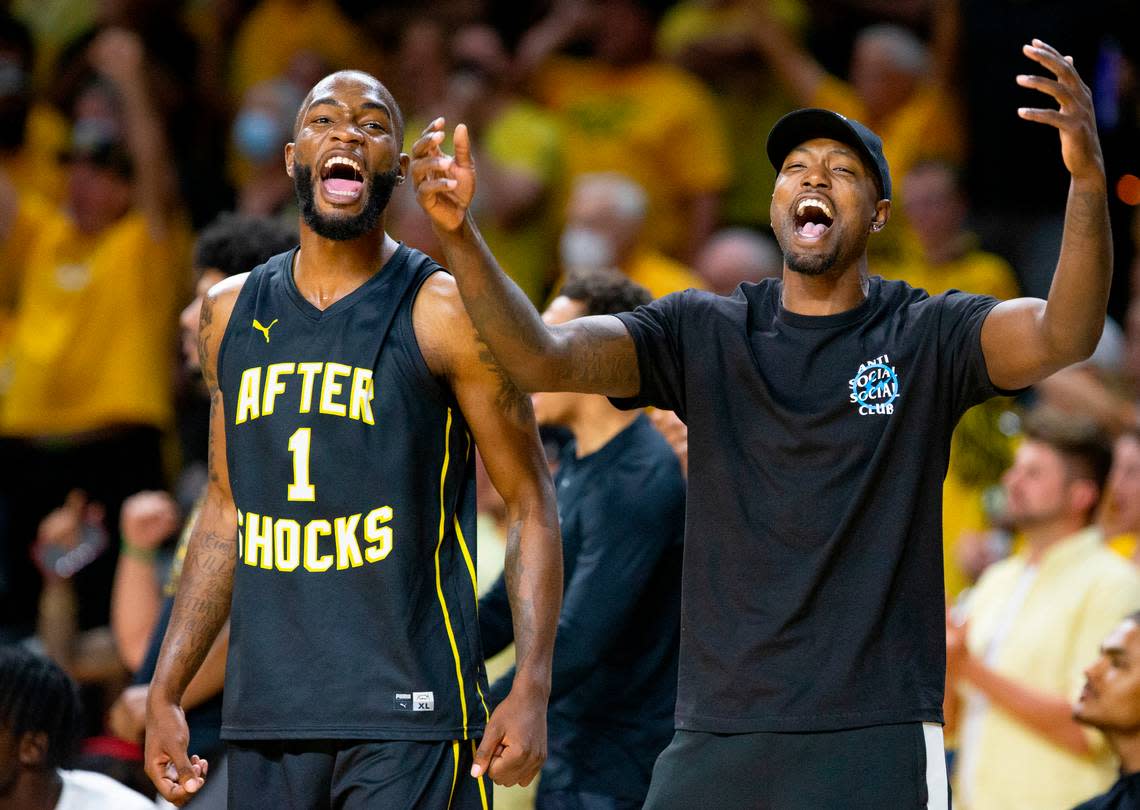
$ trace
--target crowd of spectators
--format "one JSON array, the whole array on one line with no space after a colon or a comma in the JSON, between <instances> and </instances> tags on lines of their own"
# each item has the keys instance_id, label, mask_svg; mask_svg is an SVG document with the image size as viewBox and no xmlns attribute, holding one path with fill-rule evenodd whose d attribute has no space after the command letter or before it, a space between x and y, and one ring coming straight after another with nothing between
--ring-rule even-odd
<instances>
[{"instance_id":1,"label":"crowd of spectators","mask_svg":"<svg viewBox=\"0 0 1140 810\"><path fill-rule=\"evenodd\" d=\"M145 791L137 769L146 683L177 581L180 543L204 481L207 406L195 362L197 299L211 283L286 249L295 239L297 204L282 158L301 98L322 75L342 67L367 69L389 85L407 120L406 149L435 117L470 126L479 173L478 217L488 245L536 305L544 309L578 271L619 271L657 296L694 286L730 296L738 284L779 276L783 265L768 226L773 171L764 154L764 136L780 115L798 106L825 106L861 120L882 136L895 184L891 223L871 240L871 271L937 293L953 288L1005 298L1046 293L1060 242L1067 177L1051 130L1016 117L1029 95L1013 78L1029 70L1020 45L1039 36L1072 56L1093 89L1106 162L1116 254L1109 320L1097 354L1019 398L993 401L966 414L956 434L943 497L950 671L947 720L958 729L960 798L971 808L1012 807L1040 784L1014 785L1008 775L1031 761L1070 791L1055 806L1068 808L1113 784L1114 751L1068 712L1103 639L1140 599L1140 359L1140 6L1125 0L818 0L557 0L522 6L500 0L430 0L412 5L339 0L8 0L0 15L0 644L22 643L49 655L80 685L85 756ZM393 194L388 221L392 236L443 259L409 183ZM194 694L203 750L215 746L224 641ZM1058 423L1104 449L1104 469L1076 458ZM655 424L686 464L684 426L670 413L650 413ZM1052 427L1023 439L1023 425L1046 407ZM1064 491L1068 514L1030 515L1035 497L1051 508ZM479 562L500 556L490 518Z\"/></svg>"}]
</instances>

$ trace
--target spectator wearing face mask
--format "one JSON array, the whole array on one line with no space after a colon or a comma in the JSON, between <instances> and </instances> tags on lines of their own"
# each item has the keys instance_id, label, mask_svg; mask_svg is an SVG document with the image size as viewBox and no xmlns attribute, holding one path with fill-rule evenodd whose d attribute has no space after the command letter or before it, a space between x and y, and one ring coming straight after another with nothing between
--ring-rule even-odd
<instances>
[{"instance_id":1,"label":"spectator wearing face mask","mask_svg":"<svg viewBox=\"0 0 1140 810\"><path fill-rule=\"evenodd\" d=\"M234 119L230 135L232 151L231 178L237 191L237 208L240 213L251 216L287 215L295 212L295 197L292 181L282 170L285 143L291 140L293 117L304 95L292 83L284 79L274 79L255 85L244 94L241 107Z\"/></svg>"},{"instance_id":2,"label":"spectator wearing face mask","mask_svg":"<svg viewBox=\"0 0 1140 810\"><path fill-rule=\"evenodd\" d=\"M618 269L634 282L646 288L654 298L690 288L704 289L705 284L684 265L647 244L645 240L645 229L648 212L648 198L643 188L631 179L616 173L593 173L580 176L575 180L567 207L566 222L559 244L559 254L563 272L569 276L579 269Z\"/></svg>"}]
</instances>

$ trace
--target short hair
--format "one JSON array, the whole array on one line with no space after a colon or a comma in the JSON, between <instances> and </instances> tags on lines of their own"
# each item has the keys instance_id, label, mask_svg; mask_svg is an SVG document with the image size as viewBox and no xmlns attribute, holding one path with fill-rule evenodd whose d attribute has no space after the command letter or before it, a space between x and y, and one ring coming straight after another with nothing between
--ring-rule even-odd
<instances>
[{"instance_id":1,"label":"short hair","mask_svg":"<svg viewBox=\"0 0 1140 810\"><path fill-rule=\"evenodd\" d=\"M398 149L403 147L404 131L404 118L399 105L392 94L384 84L374 76L364 71L358 70L341 70L327 75L315 84L305 96L298 108L294 121L293 134L294 139L300 130L305 112L314 99L316 88L323 82L333 76L344 74L352 74L359 80L373 82L377 86L380 96L390 108L395 129L395 139Z\"/></svg>"},{"instance_id":2,"label":"short hair","mask_svg":"<svg viewBox=\"0 0 1140 810\"><path fill-rule=\"evenodd\" d=\"M644 188L628 176L615 172L593 172L579 175L574 181L573 190L598 188L605 191L610 195L620 216L627 219L644 219L648 211L648 196Z\"/></svg>"},{"instance_id":3,"label":"short hair","mask_svg":"<svg viewBox=\"0 0 1140 810\"><path fill-rule=\"evenodd\" d=\"M1112 448L1107 436L1096 423L1086 418L1073 416L1046 408L1040 408L1025 419L1024 432L1027 438L1047 445L1061 455L1071 477L1088 480L1095 483L1099 491L1103 492L1112 461Z\"/></svg>"},{"instance_id":4,"label":"short hair","mask_svg":"<svg viewBox=\"0 0 1140 810\"><path fill-rule=\"evenodd\" d=\"M899 25L890 23L877 23L861 29L856 36L856 44L867 42L876 42L886 46L894 66L914 76L923 76L929 71L929 49L918 36L908 29Z\"/></svg>"},{"instance_id":5,"label":"short hair","mask_svg":"<svg viewBox=\"0 0 1140 810\"><path fill-rule=\"evenodd\" d=\"M647 289L615 270L591 269L580 269L573 272L560 290L558 294L585 305L584 315L604 315L631 311L652 301L652 296Z\"/></svg>"},{"instance_id":6,"label":"short hair","mask_svg":"<svg viewBox=\"0 0 1140 810\"><path fill-rule=\"evenodd\" d=\"M75 752L80 732L81 705L76 684L56 663L19 645L0 646L0 726L17 742L25 733L44 733L48 739L44 767L55 769L66 763Z\"/></svg>"},{"instance_id":7,"label":"short hair","mask_svg":"<svg viewBox=\"0 0 1140 810\"><path fill-rule=\"evenodd\" d=\"M296 226L280 219L226 212L221 214L199 234L194 247L194 266L201 269L216 269L228 276L246 272L263 263L271 257L295 247L299 239Z\"/></svg>"}]
</instances>

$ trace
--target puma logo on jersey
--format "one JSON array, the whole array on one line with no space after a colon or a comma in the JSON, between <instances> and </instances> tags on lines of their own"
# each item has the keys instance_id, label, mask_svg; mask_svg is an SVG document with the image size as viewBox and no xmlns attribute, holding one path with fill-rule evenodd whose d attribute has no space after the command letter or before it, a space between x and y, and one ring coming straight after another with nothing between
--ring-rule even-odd
<instances>
[{"instance_id":1,"label":"puma logo on jersey","mask_svg":"<svg viewBox=\"0 0 1140 810\"><path fill-rule=\"evenodd\" d=\"M275 319L267 326L262 325L257 319L253 319L252 327L263 333L267 344L270 342L269 331L279 320Z\"/></svg>"}]
</instances>

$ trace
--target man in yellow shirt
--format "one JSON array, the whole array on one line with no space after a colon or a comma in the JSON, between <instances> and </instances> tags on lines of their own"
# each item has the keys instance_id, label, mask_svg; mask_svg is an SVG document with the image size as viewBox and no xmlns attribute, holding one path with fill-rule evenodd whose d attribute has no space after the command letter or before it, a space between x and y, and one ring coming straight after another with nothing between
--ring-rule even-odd
<instances>
[{"instance_id":1,"label":"man in yellow shirt","mask_svg":"<svg viewBox=\"0 0 1140 810\"><path fill-rule=\"evenodd\" d=\"M1093 426L1039 413L1030 423L1026 438L1005 478L1008 517L1025 539L1021 552L988 568L964 604L947 623L948 670L947 721L956 727L959 741L954 793L957 807L972 810L1065 810L1107 788L1114 780L1115 762L1102 737L1073 720L1071 706L1084 682L1082 672L1103 639L1122 617L1140 607L1140 573L1103 546L1101 534L1091 523L1109 467L1109 447Z\"/></svg>"},{"instance_id":2,"label":"man in yellow shirt","mask_svg":"<svg viewBox=\"0 0 1140 810\"><path fill-rule=\"evenodd\" d=\"M569 178L591 172L621 172L636 181L648 193L649 207L645 241L656 249L687 261L717 225L720 197L729 180L729 149L712 96L692 75L654 56L655 10L636 0L613 0L605 3L555 3L551 14L531 28L520 44L516 64L523 75L530 75L533 95L560 117L566 136L566 168ZM585 44L591 59L554 55L570 43Z\"/></svg>"},{"instance_id":3,"label":"man in yellow shirt","mask_svg":"<svg viewBox=\"0 0 1140 810\"><path fill-rule=\"evenodd\" d=\"M579 176L573 186L567 208L566 223L560 241L559 252L563 273L573 273L575 269L618 269L633 281L649 290L654 298L689 288L703 288L705 284L685 266L646 243L646 227L649 208L648 197L644 189L630 178L614 173L593 173Z\"/></svg>"},{"instance_id":4,"label":"man in yellow shirt","mask_svg":"<svg viewBox=\"0 0 1140 810\"><path fill-rule=\"evenodd\" d=\"M104 506L113 536L121 498L138 490L162 487L161 431L169 426L172 414L172 365L177 305L187 286L183 228L178 217L173 172L161 123L150 101L143 44L136 34L110 28L93 41L89 57L101 79L81 92L70 153L66 208L45 210L31 235L0 404L0 427L5 463L0 485L0 512L6 515L4 555L0 559L0 631L16 637L32 630L40 582L28 553L39 519L78 487ZM107 552L75 576L82 630L106 623L116 552L113 543ZM10 214L20 202L9 185L0 210ZM0 240L12 234L13 216L0 216Z\"/></svg>"}]
</instances>

